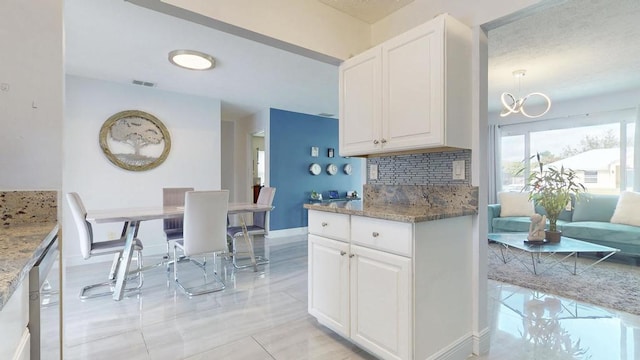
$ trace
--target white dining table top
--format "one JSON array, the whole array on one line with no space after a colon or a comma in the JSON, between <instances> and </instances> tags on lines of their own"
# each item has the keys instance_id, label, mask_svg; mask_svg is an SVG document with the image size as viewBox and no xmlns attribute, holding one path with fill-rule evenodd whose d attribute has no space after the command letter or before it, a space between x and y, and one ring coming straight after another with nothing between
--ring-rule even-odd
<instances>
[{"instance_id":1,"label":"white dining table top","mask_svg":"<svg viewBox=\"0 0 640 360\"><path fill-rule=\"evenodd\" d=\"M95 223L123 222L126 221L141 221L179 217L184 215L184 206L159 206L155 207L139 207L121 208L98 210L91 210L87 211L86 220ZM269 211L273 209L273 206L250 203L229 203L228 208L228 214L234 214L248 212L254 212Z\"/></svg>"}]
</instances>

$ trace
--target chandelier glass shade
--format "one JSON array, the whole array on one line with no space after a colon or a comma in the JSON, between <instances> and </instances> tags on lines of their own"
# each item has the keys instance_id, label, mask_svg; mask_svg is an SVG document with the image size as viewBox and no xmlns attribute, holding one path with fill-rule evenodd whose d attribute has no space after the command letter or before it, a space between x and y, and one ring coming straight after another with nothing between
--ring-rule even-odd
<instances>
[{"instance_id":1,"label":"chandelier glass shade","mask_svg":"<svg viewBox=\"0 0 640 360\"><path fill-rule=\"evenodd\" d=\"M534 92L520 98L516 98L512 93L504 92L501 96L501 102L504 107L500 114L501 117L505 117L511 114L515 114L520 113L526 117L531 118L535 118L543 116L550 110L551 104L550 98L545 94L538 92ZM536 96L541 98L546 102L546 106L545 110L538 114L531 114L525 111L524 105L528 99ZM526 75L526 70L517 70L513 72L514 77L518 78L518 91L520 91L521 79Z\"/></svg>"}]
</instances>

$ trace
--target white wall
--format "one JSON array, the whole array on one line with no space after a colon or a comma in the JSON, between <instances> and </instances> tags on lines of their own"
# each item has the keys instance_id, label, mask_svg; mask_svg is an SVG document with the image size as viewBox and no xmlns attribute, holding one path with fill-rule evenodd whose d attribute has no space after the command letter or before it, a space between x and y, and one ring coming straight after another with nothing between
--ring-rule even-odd
<instances>
[{"instance_id":1,"label":"white wall","mask_svg":"<svg viewBox=\"0 0 640 360\"><path fill-rule=\"evenodd\" d=\"M298 47L320 53L336 59L346 59L367 49L370 45L370 30L368 24L325 5L316 0L273 0L267 1L245 0L223 0L209 1L187 0L166 0L162 2L209 17L223 23L210 22L209 26L272 45L280 47L266 39L262 39L254 34L238 32L224 27L224 24L228 24L279 40ZM173 15L181 12L173 10Z\"/></svg>"},{"instance_id":2,"label":"white wall","mask_svg":"<svg viewBox=\"0 0 640 360\"><path fill-rule=\"evenodd\" d=\"M235 124L231 121L222 121L221 124L221 169L225 169L221 173L221 188L229 190L230 194L229 202L235 202L235 193L236 183L234 171L230 171L233 169L235 161L234 143L235 139Z\"/></svg>"},{"instance_id":3,"label":"white wall","mask_svg":"<svg viewBox=\"0 0 640 360\"><path fill-rule=\"evenodd\" d=\"M514 0L507 2L500 0L416 0L374 24L370 25L338 11L315 0L272 0L268 2L252 0L221 0L217 1L179 0L166 0L161 3L145 0L132 0L132 1L176 16L181 17L260 42L324 61L334 63L338 60L344 60L390 38L431 19L438 14L447 12L470 26L478 26L539 3L552 3L539 0ZM184 15L184 9L204 17ZM305 49L329 57L324 59L306 51Z\"/></svg>"},{"instance_id":4,"label":"white wall","mask_svg":"<svg viewBox=\"0 0 640 360\"><path fill-rule=\"evenodd\" d=\"M63 87L62 0L45 0L23 1L0 1L0 77L0 123L2 127L0 134L0 190L60 190L62 181L62 152Z\"/></svg>"},{"instance_id":5,"label":"white wall","mask_svg":"<svg viewBox=\"0 0 640 360\"><path fill-rule=\"evenodd\" d=\"M128 207L162 206L162 187L191 186L198 190L221 189L221 139L220 100L189 96L131 85L125 85L71 76L66 79L66 94L63 155L64 159L63 178L63 192L78 192L88 210ZM108 117L120 111L134 109L148 112L159 118L169 130L171 137L171 151L165 162L156 168L142 172L134 172L121 169L114 165L104 156L98 142L98 136L101 126ZM161 219L142 223L139 235L145 246L145 255L166 251ZM68 207L65 199L64 203L63 232L65 243L64 253L68 266L83 263ZM109 234L119 236L123 224L94 225L95 240L105 240Z\"/></svg>"}]
</instances>

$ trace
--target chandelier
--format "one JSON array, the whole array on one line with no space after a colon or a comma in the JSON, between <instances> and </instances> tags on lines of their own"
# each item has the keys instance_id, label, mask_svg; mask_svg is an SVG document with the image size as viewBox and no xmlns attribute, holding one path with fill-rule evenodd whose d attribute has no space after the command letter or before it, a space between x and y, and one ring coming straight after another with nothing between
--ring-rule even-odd
<instances>
[{"instance_id":1,"label":"chandelier","mask_svg":"<svg viewBox=\"0 0 640 360\"><path fill-rule=\"evenodd\" d=\"M505 117L511 114L515 114L520 113L529 118L536 118L542 116L548 112L551 106L550 98L545 94L538 92L531 93L524 97L516 99L511 93L505 92L501 96L501 102L504 107L500 114L501 117ZM543 98L546 102L546 108L542 113L535 115L530 114L525 111L524 106L527 99L536 96ZM526 70L517 70L513 72L513 76L518 79L518 97L520 91L522 78L526 75Z\"/></svg>"}]
</instances>

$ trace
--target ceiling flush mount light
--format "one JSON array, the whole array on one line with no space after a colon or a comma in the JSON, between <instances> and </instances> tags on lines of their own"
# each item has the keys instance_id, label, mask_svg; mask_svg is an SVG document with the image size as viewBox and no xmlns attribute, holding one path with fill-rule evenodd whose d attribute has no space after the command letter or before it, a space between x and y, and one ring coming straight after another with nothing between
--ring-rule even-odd
<instances>
[{"instance_id":1,"label":"ceiling flush mount light","mask_svg":"<svg viewBox=\"0 0 640 360\"><path fill-rule=\"evenodd\" d=\"M542 116L548 112L551 106L551 101L549 97L543 93L537 92L531 93L524 97L517 99L510 93L504 92L501 96L501 101L504 107L504 108L500 114L501 117L505 117L511 114L515 114L520 113L529 118L536 118ZM538 96L546 101L546 109L538 115L532 115L526 112L524 108L524 105L527 99ZM517 70L513 72L513 76L518 79L518 92L520 92L521 82L526 73L526 70Z\"/></svg>"},{"instance_id":2,"label":"ceiling flush mount light","mask_svg":"<svg viewBox=\"0 0 640 360\"><path fill-rule=\"evenodd\" d=\"M175 50L170 52L168 57L170 62L175 65L184 68L192 70L208 70L214 68L215 64L214 58L210 55L200 52L192 50Z\"/></svg>"}]
</instances>

